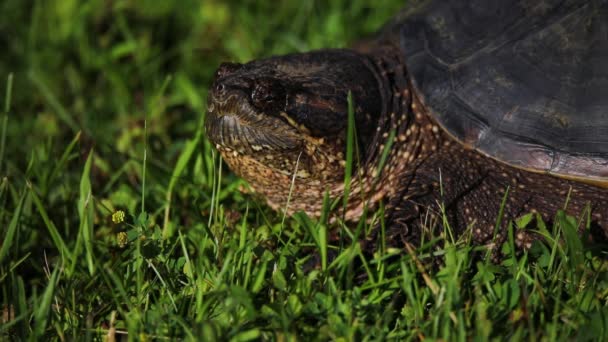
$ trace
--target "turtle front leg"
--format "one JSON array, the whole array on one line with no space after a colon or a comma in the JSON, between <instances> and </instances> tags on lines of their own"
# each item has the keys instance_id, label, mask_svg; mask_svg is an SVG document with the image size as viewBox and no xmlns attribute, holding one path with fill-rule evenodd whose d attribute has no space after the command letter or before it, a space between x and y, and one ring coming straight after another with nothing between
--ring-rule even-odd
<instances>
[{"instance_id":1,"label":"turtle front leg","mask_svg":"<svg viewBox=\"0 0 608 342\"><path fill-rule=\"evenodd\" d=\"M507 230L509 222L517 219L530 212L539 213L545 222L550 225L558 211L563 209L569 215L582 218L579 231L584 233L587 221L585 215L590 211L591 236L597 241L608 241L608 190L603 188L558 178L550 175L531 172L514 168L453 143L445 145L433 155L421 162L407 188L402 191L402 196L391 200L390 221L394 223L391 232L401 231L401 238L415 242L424 229L429 229L432 224L443 226L444 222L442 215L446 216L449 226L457 230L452 232L458 237L470 228L473 240L477 245L493 242L500 243L507 238ZM527 228L515 231L515 242L519 248L529 248L533 240L539 238ZM500 223L494 242L494 233L497 222ZM502 208L503 216L499 217Z\"/></svg>"}]
</instances>

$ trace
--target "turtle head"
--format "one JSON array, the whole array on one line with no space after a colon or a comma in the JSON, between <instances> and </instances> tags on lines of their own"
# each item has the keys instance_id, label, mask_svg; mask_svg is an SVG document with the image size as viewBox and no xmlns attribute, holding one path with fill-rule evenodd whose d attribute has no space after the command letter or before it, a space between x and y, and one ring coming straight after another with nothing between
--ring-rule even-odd
<instances>
[{"instance_id":1,"label":"turtle head","mask_svg":"<svg viewBox=\"0 0 608 342\"><path fill-rule=\"evenodd\" d=\"M350 50L324 50L307 53L288 55L253 61L246 64L223 63L217 71L209 95L206 129L208 137L215 145L233 170L251 182L253 177L262 177L261 169L291 176L297 168L297 177L326 181L330 179L343 179L345 140L348 123L348 92L352 93L357 134L361 144L365 144L375 132L377 118L381 115L383 101L378 73L368 57ZM261 170L253 172L252 168Z\"/></svg>"}]
</instances>

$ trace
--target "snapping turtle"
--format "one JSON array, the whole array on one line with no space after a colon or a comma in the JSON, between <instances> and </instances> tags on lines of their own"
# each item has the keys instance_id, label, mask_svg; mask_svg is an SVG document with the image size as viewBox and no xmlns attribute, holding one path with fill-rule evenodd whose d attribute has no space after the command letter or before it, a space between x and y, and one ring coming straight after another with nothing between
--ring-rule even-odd
<instances>
[{"instance_id":1,"label":"snapping turtle","mask_svg":"<svg viewBox=\"0 0 608 342\"><path fill-rule=\"evenodd\" d=\"M412 4L384 27L376 36L356 44L350 49L330 49L273 57L243 64L224 63L218 69L210 91L206 132L232 170L247 180L272 208L290 213L301 210L313 216L320 216L325 193L333 199L344 195L346 142L348 130L348 93L352 94L358 151L347 207L339 214L347 220L358 220L365 208L374 209L385 203L385 224L405 241L418 235L427 221L442 211L457 234L471 226L474 242L483 243L491 239L504 196L504 223L530 212L538 212L548 222L560 208L591 223L592 236L602 239L608 238L608 2L599 0L491 1L430 0ZM529 246L531 236L523 232L517 234L517 245Z\"/></svg>"}]
</instances>

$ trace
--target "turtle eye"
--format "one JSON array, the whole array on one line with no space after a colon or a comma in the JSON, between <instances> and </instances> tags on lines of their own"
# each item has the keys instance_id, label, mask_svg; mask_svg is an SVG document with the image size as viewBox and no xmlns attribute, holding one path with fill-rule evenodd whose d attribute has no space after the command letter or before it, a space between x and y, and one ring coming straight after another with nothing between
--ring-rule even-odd
<instances>
[{"instance_id":1,"label":"turtle eye","mask_svg":"<svg viewBox=\"0 0 608 342\"><path fill-rule=\"evenodd\" d=\"M233 73L242 67L242 64L239 63L225 62L220 65L215 74L215 79L219 79Z\"/></svg>"},{"instance_id":2,"label":"turtle eye","mask_svg":"<svg viewBox=\"0 0 608 342\"><path fill-rule=\"evenodd\" d=\"M278 110L283 102L284 105L285 92L284 88L276 81L269 79L260 79L255 81L251 95L252 102L255 106L264 110Z\"/></svg>"}]
</instances>

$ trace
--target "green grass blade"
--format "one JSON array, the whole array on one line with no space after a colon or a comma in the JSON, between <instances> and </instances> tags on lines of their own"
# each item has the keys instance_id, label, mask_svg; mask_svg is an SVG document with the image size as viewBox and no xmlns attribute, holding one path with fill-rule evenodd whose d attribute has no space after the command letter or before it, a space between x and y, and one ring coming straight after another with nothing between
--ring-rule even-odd
<instances>
[{"instance_id":1,"label":"green grass blade","mask_svg":"<svg viewBox=\"0 0 608 342\"><path fill-rule=\"evenodd\" d=\"M567 216L564 212L560 210L556 216L556 220L562 230L564 239L566 243L567 248L566 248L569 259L573 267L583 264L583 256L584 250L582 242L578 233L578 226L575 218Z\"/></svg>"},{"instance_id":2,"label":"green grass blade","mask_svg":"<svg viewBox=\"0 0 608 342\"><path fill-rule=\"evenodd\" d=\"M19 226L23 206L26 196L29 192L24 190L14 211L10 222L7 228L6 233L2 242L0 249L0 264L3 264L5 257L9 254L9 250L14 242L15 235Z\"/></svg>"},{"instance_id":3,"label":"green grass blade","mask_svg":"<svg viewBox=\"0 0 608 342\"><path fill-rule=\"evenodd\" d=\"M497 213L497 217L494 228L493 233L492 241L494 242L496 241L496 237L502 224L504 215L504 211L508 199L510 188L508 185L505 190L504 195L501 201L501 204L499 208L499 212ZM490 256L493 249L487 249L485 255L486 264L489 264L490 260ZM515 253L512 247L510 252ZM511 255L515 258L515 254ZM500 246L495 247L500 249Z\"/></svg>"},{"instance_id":4,"label":"green grass blade","mask_svg":"<svg viewBox=\"0 0 608 342\"><path fill-rule=\"evenodd\" d=\"M7 82L5 96L4 114L8 114L10 110L11 104L12 95L13 79L13 75L14 74L10 73L7 78Z\"/></svg>"},{"instance_id":5,"label":"green grass blade","mask_svg":"<svg viewBox=\"0 0 608 342\"><path fill-rule=\"evenodd\" d=\"M66 166L71 153L72 153L80 140L81 132L79 131L68 145L59 159L55 165L48 178L45 184L51 184L54 180L57 175L61 173L61 171L65 169Z\"/></svg>"},{"instance_id":6,"label":"green grass blade","mask_svg":"<svg viewBox=\"0 0 608 342\"><path fill-rule=\"evenodd\" d=\"M293 193L293 191L295 187L295 182L296 182L300 159L302 155L302 152L300 152L296 161L295 167L292 174L291 179L290 186L287 198L284 209L282 214L283 214L281 222L281 231L284 227L285 221L286 220Z\"/></svg>"},{"instance_id":7,"label":"green grass blade","mask_svg":"<svg viewBox=\"0 0 608 342\"><path fill-rule=\"evenodd\" d=\"M380 178L380 176L385 165L389 155L396 136L396 131L393 127L390 132L383 150L382 151L381 157L380 157L377 171L375 180L378 181Z\"/></svg>"},{"instance_id":8,"label":"green grass blade","mask_svg":"<svg viewBox=\"0 0 608 342\"><path fill-rule=\"evenodd\" d=\"M248 229L246 217L247 219L249 211L249 206L247 205L245 212L243 216L239 230L240 231L239 242L239 249L242 250L245 248L247 240L247 235Z\"/></svg>"},{"instance_id":9,"label":"green grass blade","mask_svg":"<svg viewBox=\"0 0 608 342\"><path fill-rule=\"evenodd\" d=\"M354 102L351 90L350 92L349 90L347 99L348 105L348 121L347 126L346 149L346 157L344 175L344 183L343 206L344 214L346 211L347 205L350 192L352 177L354 157L355 145L355 131Z\"/></svg>"},{"instance_id":10,"label":"green grass blade","mask_svg":"<svg viewBox=\"0 0 608 342\"><path fill-rule=\"evenodd\" d=\"M60 119L75 133L76 133L80 130L79 126L65 107L61 104L59 100L47 84L42 78L39 72L32 70L28 74L29 77L34 86L35 86L44 98L48 104L55 112Z\"/></svg>"},{"instance_id":11,"label":"green grass blade","mask_svg":"<svg viewBox=\"0 0 608 342\"><path fill-rule=\"evenodd\" d=\"M93 261L93 251L92 244L93 240L94 212L94 204L91 185L90 174L94 151L90 149L82 174L80 184L80 190L78 204L78 212L80 220L79 234L82 238L85 249L85 255L88 268L90 275L94 274L95 270L95 265Z\"/></svg>"},{"instance_id":12,"label":"green grass blade","mask_svg":"<svg viewBox=\"0 0 608 342\"><path fill-rule=\"evenodd\" d=\"M160 281L166 292L166 293L170 299L171 303L175 312L176 311L178 310L172 293L168 287L167 284L162 276L155 266L150 260L146 260L148 267L153 270L153 271L156 275L158 280Z\"/></svg>"},{"instance_id":13,"label":"green grass blade","mask_svg":"<svg viewBox=\"0 0 608 342\"><path fill-rule=\"evenodd\" d=\"M179 157L171 175L166 194L166 203L164 215L163 232L163 238L167 238L172 234L169 230L170 214L173 190L177 182L180 178L189 162L196 151L201 139L201 130L199 129L193 139L188 140L182 152Z\"/></svg>"},{"instance_id":14,"label":"green grass blade","mask_svg":"<svg viewBox=\"0 0 608 342\"><path fill-rule=\"evenodd\" d=\"M0 137L0 170L1 172L4 158L4 154L6 143L6 131L8 123L8 117L11 105L12 92L13 80L13 75L12 73L8 76L7 80L4 109L2 115L2 119Z\"/></svg>"},{"instance_id":15,"label":"green grass blade","mask_svg":"<svg viewBox=\"0 0 608 342\"><path fill-rule=\"evenodd\" d=\"M34 190L30 188L30 193L35 206L40 214L54 244L57 249L61 254L63 258L67 258L66 257L72 261L72 256L68 248L55 225L49 216L42 202Z\"/></svg>"},{"instance_id":16,"label":"green grass blade","mask_svg":"<svg viewBox=\"0 0 608 342\"><path fill-rule=\"evenodd\" d=\"M34 332L36 337L42 337L47 327L48 317L50 312L53 299L55 292L61 267L55 267L47 285L44 292L42 297L35 307L34 312Z\"/></svg>"},{"instance_id":17,"label":"green grass blade","mask_svg":"<svg viewBox=\"0 0 608 342\"><path fill-rule=\"evenodd\" d=\"M152 118L156 117L164 108L161 104L161 100L165 92L165 91L171 80L171 76L167 76L158 92L151 102L151 110L144 112L144 127L143 142L144 146L143 150L142 167L142 179L141 202L141 209L140 214L145 213L146 185L147 162L148 142L148 112L150 112Z\"/></svg>"},{"instance_id":18,"label":"green grass blade","mask_svg":"<svg viewBox=\"0 0 608 342\"><path fill-rule=\"evenodd\" d=\"M146 185L146 181L147 161L147 151L148 145L147 147L148 141L147 134L147 119L144 113L144 128L143 143L144 143L142 163L142 178L141 201L141 206L140 215L145 214Z\"/></svg>"}]
</instances>

